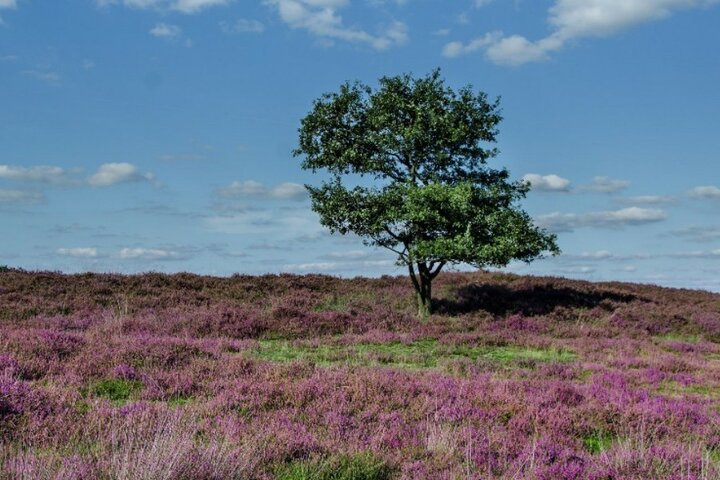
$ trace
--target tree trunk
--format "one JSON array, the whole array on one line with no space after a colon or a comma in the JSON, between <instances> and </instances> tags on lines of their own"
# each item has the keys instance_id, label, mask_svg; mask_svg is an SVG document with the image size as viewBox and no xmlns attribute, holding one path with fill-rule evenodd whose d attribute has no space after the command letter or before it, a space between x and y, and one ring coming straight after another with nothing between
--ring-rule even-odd
<instances>
[{"instance_id":1,"label":"tree trunk","mask_svg":"<svg viewBox=\"0 0 720 480\"><path fill-rule=\"evenodd\" d=\"M420 285L420 289L417 293L418 317L423 318L427 318L432 312L431 280L427 280L427 284L421 277Z\"/></svg>"},{"instance_id":2,"label":"tree trunk","mask_svg":"<svg viewBox=\"0 0 720 480\"><path fill-rule=\"evenodd\" d=\"M413 264L408 264L410 276L416 293L418 312L418 317L423 319L428 317L432 312L432 281L439 273L444 263L439 263L434 271L425 262L417 262L417 275Z\"/></svg>"}]
</instances>

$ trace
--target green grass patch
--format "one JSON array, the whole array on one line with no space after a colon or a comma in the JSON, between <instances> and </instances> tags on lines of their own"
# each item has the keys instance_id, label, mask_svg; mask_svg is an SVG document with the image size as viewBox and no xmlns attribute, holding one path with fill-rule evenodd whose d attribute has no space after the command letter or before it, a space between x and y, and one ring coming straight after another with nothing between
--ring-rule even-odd
<instances>
[{"instance_id":1,"label":"green grass patch","mask_svg":"<svg viewBox=\"0 0 720 480\"><path fill-rule=\"evenodd\" d=\"M695 334L668 333L651 337L659 342L670 342L674 341L679 342L683 342L695 344L700 342L700 336Z\"/></svg>"},{"instance_id":2,"label":"green grass patch","mask_svg":"<svg viewBox=\"0 0 720 480\"><path fill-rule=\"evenodd\" d=\"M317 312L332 311L343 312L348 310L348 300L347 296L334 294L326 298L321 302L314 306L313 310Z\"/></svg>"},{"instance_id":3,"label":"green grass patch","mask_svg":"<svg viewBox=\"0 0 720 480\"><path fill-rule=\"evenodd\" d=\"M600 431L596 431L582 439L584 447L588 452L594 455L608 450L614 441L614 437L606 432Z\"/></svg>"},{"instance_id":4,"label":"green grass patch","mask_svg":"<svg viewBox=\"0 0 720 480\"><path fill-rule=\"evenodd\" d=\"M169 406L183 406L187 405L193 401L193 396L178 395L174 395L166 401Z\"/></svg>"},{"instance_id":5,"label":"green grass patch","mask_svg":"<svg viewBox=\"0 0 720 480\"><path fill-rule=\"evenodd\" d=\"M666 381L661 384L659 391L661 394L674 396L681 395L695 395L712 398L720 398L720 388L716 386L698 384L684 385L675 381Z\"/></svg>"},{"instance_id":6,"label":"green grass patch","mask_svg":"<svg viewBox=\"0 0 720 480\"><path fill-rule=\"evenodd\" d=\"M357 454L332 457L323 460L294 462L280 468L276 474L276 480L391 480L392 470L385 462L368 454Z\"/></svg>"},{"instance_id":7,"label":"green grass patch","mask_svg":"<svg viewBox=\"0 0 720 480\"><path fill-rule=\"evenodd\" d=\"M259 342L259 347L252 351L252 355L260 359L275 362L289 362L301 359L306 359L320 365L328 365L338 363L365 365L383 365L410 368L436 368L443 362L461 359L468 359L473 361L487 360L505 363L511 363L520 361L555 362L567 362L575 359L575 354L567 350L543 349L515 346L488 346L444 345L433 339L425 339L410 343L395 342L383 344L373 343L344 346L332 345L322 345L315 347L299 346L285 340L264 340Z\"/></svg>"},{"instance_id":8,"label":"green grass patch","mask_svg":"<svg viewBox=\"0 0 720 480\"><path fill-rule=\"evenodd\" d=\"M133 380L115 379L104 379L90 385L86 390L84 394L96 397L105 398L114 402L124 402L130 399L134 393L142 389L143 385L141 382Z\"/></svg>"}]
</instances>

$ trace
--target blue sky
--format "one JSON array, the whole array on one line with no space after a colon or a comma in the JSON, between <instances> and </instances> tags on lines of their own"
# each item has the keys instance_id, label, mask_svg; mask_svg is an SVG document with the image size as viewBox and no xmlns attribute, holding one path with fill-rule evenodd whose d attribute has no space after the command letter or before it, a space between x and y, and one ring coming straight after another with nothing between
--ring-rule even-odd
<instances>
[{"instance_id":1,"label":"blue sky","mask_svg":"<svg viewBox=\"0 0 720 480\"><path fill-rule=\"evenodd\" d=\"M211 274L286 272L319 272L346 276L400 273L389 253L364 247L358 238L329 236L319 224L300 185L320 181L289 154L296 144L298 124L318 96L354 79L373 85L379 76L408 73L422 76L438 66L451 87L468 85L502 98L503 116L494 166L507 166L515 178L529 180L535 187L523 204L538 223L557 233L564 255L532 264L510 264L508 271L600 280L626 280L720 291L720 60L720 1L708 0L75 0L64 1L0 0L0 265L67 271L189 271Z\"/></svg>"}]
</instances>

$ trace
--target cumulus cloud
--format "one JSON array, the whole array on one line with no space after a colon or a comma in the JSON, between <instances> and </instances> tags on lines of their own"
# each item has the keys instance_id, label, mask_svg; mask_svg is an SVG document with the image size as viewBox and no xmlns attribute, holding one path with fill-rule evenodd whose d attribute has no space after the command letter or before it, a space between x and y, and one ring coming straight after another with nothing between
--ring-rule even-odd
<instances>
[{"instance_id":1,"label":"cumulus cloud","mask_svg":"<svg viewBox=\"0 0 720 480\"><path fill-rule=\"evenodd\" d=\"M222 32L226 34L245 33L260 33L264 32L265 28L264 24L257 20L239 19L232 24L224 21L220 22L220 28Z\"/></svg>"},{"instance_id":2,"label":"cumulus cloud","mask_svg":"<svg viewBox=\"0 0 720 480\"><path fill-rule=\"evenodd\" d=\"M129 163L107 163L100 166L95 174L91 175L88 179L88 184L95 187L104 187L124 183L140 182L145 181L150 181L154 179L153 173L141 173L136 166Z\"/></svg>"},{"instance_id":3,"label":"cumulus cloud","mask_svg":"<svg viewBox=\"0 0 720 480\"><path fill-rule=\"evenodd\" d=\"M552 33L544 38L534 41L520 35L505 36L494 34L489 34L466 43L460 42L452 42L444 47L443 54L448 57L454 57L481 49L484 49L487 58L497 64L515 66L547 59L550 53L560 50L569 42L579 38L608 36L635 25L668 17L675 11L710 6L720 0L556 0L549 10L548 21L553 28Z\"/></svg>"},{"instance_id":4,"label":"cumulus cloud","mask_svg":"<svg viewBox=\"0 0 720 480\"><path fill-rule=\"evenodd\" d=\"M186 258L178 252L170 250L146 248L122 248L119 253L119 257L122 259L135 260L180 260Z\"/></svg>"},{"instance_id":5,"label":"cumulus cloud","mask_svg":"<svg viewBox=\"0 0 720 480\"><path fill-rule=\"evenodd\" d=\"M56 183L61 183L66 180L66 173L64 169L60 167L43 165L39 166L26 167L9 165L0 165L0 178L11 180L29 182Z\"/></svg>"},{"instance_id":6,"label":"cumulus cloud","mask_svg":"<svg viewBox=\"0 0 720 480\"><path fill-rule=\"evenodd\" d=\"M720 188L716 186L699 186L694 188L690 191L690 195L694 197L703 198L720 199Z\"/></svg>"},{"instance_id":7,"label":"cumulus cloud","mask_svg":"<svg viewBox=\"0 0 720 480\"><path fill-rule=\"evenodd\" d=\"M537 218L537 223L541 226L555 232L572 231L577 228L584 227L609 228L618 228L630 225L638 225L666 220L667 216L663 210L659 209L650 209L635 207L629 207L627 208L610 211L590 212L582 214L570 213L561 213L557 212L541 216Z\"/></svg>"},{"instance_id":8,"label":"cumulus cloud","mask_svg":"<svg viewBox=\"0 0 720 480\"><path fill-rule=\"evenodd\" d=\"M268 187L259 182L250 180L246 181L238 181L232 182L229 186L218 189L218 194L223 197L229 198L236 197L250 197L272 199L299 200L306 198L307 192L304 186L296 183L285 182L271 187Z\"/></svg>"},{"instance_id":9,"label":"cumulus cloud","mask_svg":"<svg viewBox=\"0 0 720 480\"><path fill-rule=\"evenodd\" d=\"M282 21L292 28L305 30L314 35L327 40L337 40L355 43L365 43L377 50L383 50L403 44L408 40L407 27L404 23L396 21L383 28L376 34L372 34L363 30L346 26L337 10L349 4L349 0L264 0L264 3L277 11Z\"/></svg>"},{"instance_id":10,"label":"cumulus cloud","mask_svg":"<svg viewBox=\"0 0 720 480\"><path fill-rule=\"evenodd\" d=\"M625 180L613 179L606 176L595 176L591 184L578 187L578 191L601 193L614 193L626 189L630 186L630 182Z\"/></svg>"},{"instance_id":11,"label":"cumulus cloud","mask_svg":"<svg viewBox=\"0 0 720 480\"><path fill-rule=\"evenodd\" d=\"M151 35L159 38L172 39L178 38L182 34L181 28L177 26L164 23L159 23L147 32Z\"/></svg>"},{"instance_id":12,"label":"cumulus cloud","mask_svg":"<svg viewBox=\"0 0 720 480\"><path fill-rule=\"evenodd\" d=\"M0 189L0 204L20 204L37 203L44 200L44 195L39 192L27 190L11 189Z\"/></svg>"},{"instance_id":13,"label":"cumulus cloud","mask_svg":"<svg viewBox=\"0 0 720 480\"><path fill-rule=\"evenodd\" d=\"M58 248L56 252L60 255L72 257L77 258L97 258L98 254L97 248L93 247L78 247L74 248Z\"/></svg>"},{"instance_id":14,"label":"cumulus cloud","mask_svg":"<svg viewBox=\"0 0 720 480\"><path fill-rule=\"evenodd\" d=\"M214 6L219 6L228 4L230 0L96 0L96 4L101 7L105 7L113 5L122 5L126 7L140 9L153 9L165 11L175 11L187 14L195 14L207 8Z\"/></svg>"},{"instance_id":15,"label":"cumulus cloud","mask_svg":"<svg viewBox=\"0 0 720 480\"><path fill-rule=\"evenodd\" d=\"M499 32L490 32L465 44L462 42L456 41L450 42L444 46L442 53L445 57L452 58L465 54L471 53L494 44L499 41L503 35Z\"/></svg>"},{"instance_id":16,"label":"cumulus cloud","mask_svg":"<svg viewBox=\"0 0 720 480\"><path fill-rule=\"evenodd\" d=\"M547 191L568 191L570 186L570 181L567 179L554 174L544 175L530 173L523 176L522 180L531 184L531 185L534 190Z\"/></svg>"}]
</instances>

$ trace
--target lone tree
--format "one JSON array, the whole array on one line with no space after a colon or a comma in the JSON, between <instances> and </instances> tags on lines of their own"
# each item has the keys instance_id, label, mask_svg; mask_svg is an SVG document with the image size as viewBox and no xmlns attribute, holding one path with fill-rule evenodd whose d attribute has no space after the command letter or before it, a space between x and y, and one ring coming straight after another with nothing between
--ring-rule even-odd
<instances>
[{"instance_id":1,"label":"lone tree","mask_svg":"<svg viewBox=\"0 0 720 480\"><path fill-rule=\"evenodd\" d=\"M455 91L446 85L438 69L423 78L414 78L409 75L381 78L377 90L357 82L341 85L339 93L326 93L314 102L312 110L301 122L298 147L293 152L294 156L305 156L301 167L314 171L325 169L331 177L318 187L308 186L313 210L319 214L321 223L335 233L346 234L352 232L363 238L365 244L387 248L398 255L398 264L407 266L417 297L419 316L431 314L431 284L445 265L465 263L481 268L489 266L505 266L512 260L532 261L546 252L559 253L554 236L535 226L528 214L515 204L528 193L529 183L510 181L508 170L490 168L486 162L499 153L494 146L501 118L498 100L490 102L484 92L475 93L470 85Z\"/></svg>"}]
</instances>

